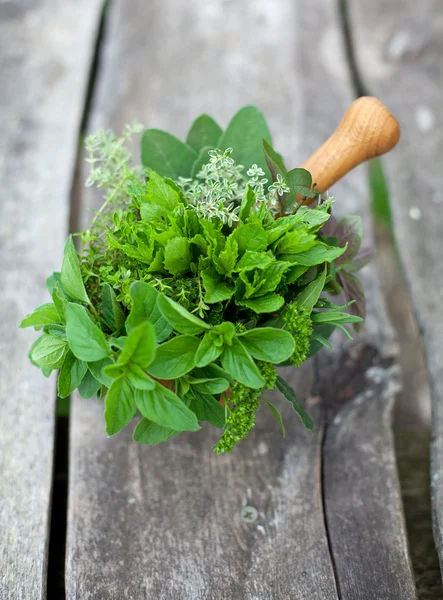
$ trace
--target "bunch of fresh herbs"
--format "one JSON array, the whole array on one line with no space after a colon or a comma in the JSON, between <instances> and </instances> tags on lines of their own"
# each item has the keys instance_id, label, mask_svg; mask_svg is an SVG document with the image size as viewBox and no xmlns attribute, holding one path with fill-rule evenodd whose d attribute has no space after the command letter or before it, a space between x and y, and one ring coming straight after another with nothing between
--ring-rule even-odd
<instances>
[{"instance_id":1,"label":"bunch of fresh herbs","mask_svg":"<svg viewBox=\"0 0 443 600\"><path fill-rule=\"evenodd\" d=\"M300 365L322 346L331 347L327 339L336 326L350 336L344 325L361 322L364 311L364 295L354 272L366 263L369 256L361 251L361 222L356 216L331 224L332 198L323 200L315 189L310 173L303 169L286 170L280 155L271 147L271 137L263 115L254 107L244 107L233 118L224 132L212 118L203 114L192 125L185 144L166 132L150 129L142 135L142 167L133 167L127 144L142 128L136 123L126 127L121 137L103 130L85 141L91 170L87 184L102 188L106 198L88 230L81 235L82 250L78 253L70 236L66 243L61 270L46 280L53 302L42 305L22 321L21 327L33 327L42 333L30 350L30 360L47 375L58 369L58 395L63 398L78 388L82 397L103 399L107 434L114 435L139 415L133 439L142 444L156 444L185 431L197 431L203 421L223 430L214 451L227 452L254 427L256 411L262 399L282 426L278 410L263 394L275 386L290 403L308 429L313 425L290 386L277 374L276 365ZM325 292L336 294L345 290L353 315L324 297ZM318 199L315 208L305 206L306 199Z\"/></svg>"}]
</instances>

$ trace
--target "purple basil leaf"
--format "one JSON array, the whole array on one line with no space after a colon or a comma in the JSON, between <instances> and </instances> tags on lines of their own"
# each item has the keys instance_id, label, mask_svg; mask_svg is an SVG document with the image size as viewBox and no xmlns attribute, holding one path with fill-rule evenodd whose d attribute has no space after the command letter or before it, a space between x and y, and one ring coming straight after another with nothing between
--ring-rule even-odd
<instances>
[{"instance_id":1,"label":"purple basil leaf","mask_svg":"<svg viewBox=\"0 0 443 600\"><path fill-rule=\"evenodd\" d=\"M349 307L349 312L364 319L366 315L366 304L364 292L361 282L355 275L345 271L341 271L336 275L343 288L343 290L347 302L354 301Z\"/></svg>"},{"instance_id":2,"label":"purple basil leaf","mask_svg":"<svg viewBox=\"0 0 443 600\"><path fill-rule=\"evenodd\" d=\"M368 247L362 247L358 252L354 259L342 267L349 273L358 271L368 264L373 258L373 252L372 248Z\"/></svg>"},{"instance_id":3,"label":"purple basil leaf","mask_svg":"<svg viewBox=\"0 0 443 600\"><path fill-rule=\"evenodd\" d=\"M345 253L336 260L336 265L343 265L352 261L359 251L361 245L363 232L361 218L358 216L349 215L342 218L336 226L335 235L340 241L339 245L342 247L347 243L348 247Z\"/></svg>"}]
</instances>

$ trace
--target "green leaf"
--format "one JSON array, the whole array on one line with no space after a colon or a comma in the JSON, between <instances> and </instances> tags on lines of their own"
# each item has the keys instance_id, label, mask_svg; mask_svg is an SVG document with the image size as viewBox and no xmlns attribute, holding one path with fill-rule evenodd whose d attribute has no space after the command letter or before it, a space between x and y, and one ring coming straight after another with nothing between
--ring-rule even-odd
<instances>
[{"instance_id":1,"label":"green leaf","mask_svg":"<svg viewBox=\"0 0 443 600\"><path fill-rule=\"evenodd\" d=\"M24 328L32 326L38 329L50 324L57 324L61 323L60 317L56 307L53 303L47 303L40 306L31 314L21 321L20 328Z\"/></svg>"},{"instance_id":2,"label":"green leaf","mask_svg":"<svg viewBox=\"0 0 443 600\"><path fill-rule=\"evenodd\" d=\"M271 135L263 115L255 106L245 106L236 113L230 122L226 130L218 142L218 146L222 151L232 146L233 150L232 157L238 164L244 165L246 169L255 164L263 169L269 180L270 176L262 146L262 140L272 143Z\"/></svg>"},{"instance_id":3,"label":"green leaf","mask_svg":"<svg viewBox=\"0 0 443 600\"><path fill-rule=\"evenodd\" d=\"M178 431L196 431L200 429L196 415L185 405L183 401L170 390L158 383L153 391L145 390L137 390L135 394L138 409L144 417L162 426Z\"/></svg>"},{"instance_id":4,"label":"green leaf","mask_svg":"<svg viewBox=\"0 0 443 600\"><path fill-rule=\"evenodd\" d=\"M206 114L202 114L194 121L187 136L186 143L193 149L198 152L204 147L208 146L217 147L218 142L223 132L220 126L215 121L213 118Z\"/></svg>"},{"instance_id":5,"label":"green leaf","mask_svg":"<svg viewBox=\"0 0 443 600\"><path fill-rule=\"evenodd\" d=\"M204 393L193 392L190 407L196 415L199 422L208 422L217 428L224 428L225 424L225 408L211 395Z\"/></svg>"},{"instance_id":6,"label":"green leaf","mask_svg":"<svg viewBox=\"0 0 443 600\"><path fill-rule=\"evenodd\" d=\"M213 259L216 269L221 275L231 276L237 262L238 254L238 245L236 241L231 236L227 238L225 246L223 251L221 251L219 256L214 256Z\"/></svg>"},{"instance_id":7,"label":"green leaf","mask_svg":"<svg viewBox=\"0 0 443 600\"><path fill-rule=\"evenodd\" d=\"M223 367L234 379L247 386L256 389L264 387L265 382L258 368L245 348L239 340L234 338L231 346L225 347L221 356L221 363Z\"/></svg>"},{"instance_id":8,"label":"green leaf","mask_svg":"<svg viewBox=\"0 0 443 600\"><path fill-rule=\"evenodd\" d=\"M280 329L269 327L261 327L247 331L238 335L238 338L251 356L259 360L270 362L274 364L278 364L288 359L293 353L295 349L295 343L292 335L288 332Z\"/></svg>"},{"instance_id":9,"label":"green leaf","mask_svg":"<svg viewBox=\"0 0 443 600\"><path fill-rule=\"evenodd\" d=\"M105 337L103 333L93 321L85 307L79 305L74 303L69 303L66 309L66 334L70 348L76 357L87 362L99 360L109 355L109 348Z\"/></svg>"},{"instance_id":10,"label":"green leaf","mask_svg":"<svg viewBox=\"0 0 443 600\"><path fill-rule=\"evenodd\" d=\"M135 414L137 408L134 396L134 391L129 382L125 377L120 377L113 382L107 394L105 401L105 409L104 414L106 426L106 434L113 435L121 430L131 421Z\"/></svg>"},{"instance_id":11,"label":"green leaf","mask_svg":"<svg viewBox=\"0 0 443 600\"><path fill-rule=\"evenodd\" d=\"M155 129L149 129L144 132L141 142L141 151L142 163L145 168L152 169L162 176L168 177L175 181L182 177L190 177L192 166L198 155L195 150L172 135L163 131Z\"/></svg>"},{"instance_id":12,"label":"green leaf","mask_svg":"<svg viewBox=\"0 0 443 600\"><path fill-rule=\"evenodd\" d=\"M67 349L67 344L65 340L46 334L44 334L36 340L31 348L30 354L29 356L32 363L41 368L49 368L53 370L61 368Z\"/></svg>"},{"instance_id":13,"label":"green leaf","mask_svg":"<svg viewBox=\"0 0 443 600\"><path fill-rule=\"evenodd\" d=\"M279 258L293 261L301 265L308 266L312 266L320 264L324 262L331 262L345 252L346 248L341 248L327 245L322 243L318 243L307 251L300 253L289 255L285 255Z\"/></svg>"},{"instance_id":14,"label":"green leaf","mask_svg":"<svg viewBox=\"0 0 443 600\"><path fill-rule=\"evenodd\" d=\"M329 323L339 325L337 324L358 323L363 320L361 317L343 312L337 311L327 311L325 312L313 312L311 317L314 324Z\"/></svg>"},{"instance_id":15,"label":"green leaf","mask_svg":"<svg viewBox=\"0 0 443 600\"><path fill-rule=\"evenodd\" d=\"M153 362L148 369L149 374L156 378L169 380L178 378L192 370L195 366L195 355L200 342L198 338L190 335L174 337L173 339L158 346L156 356Z\"/></svg>"},{"instance_id":16,"label":"green leaf","mask_svg":"<svg viewBox=\"0 0 443 600\"><path fill-rule=\"evenodd\" d=\"M274 312L278 310L283 306L284 302L284 298L276 293L271 293L260 297L241 300L236 303L240 305L251 309L259 314L265 313L269 313Z\"/></svg>"},{"instance_id":17,"label":"green leaf","mask_svg":"<svg viewBox=\"0 0 443 600\"><path fill-rule=\"evenodd\" d=\"M206 291L204 298L205 302L209 304L221 302L230 299L234 293L234 286L220 278L215 271L210 270L201 272L204 287Z\"/></svg>"},{"instance_id":18,"label":"green leaf","mask_svg":"<svg viewBox=\"0 0 443 600\"><path fill-rule=\"evenodd\" d=\"M191 246L189 240L183 237L175 237L166 243L164 265L167 271L168 271L173 275L185 274L189 269L192 256L191 253Z\"/></svg>"},{"instance_id":19,"label":"green leaf","mask_svg":"<svg viewBox=\"0 0 443 600\"><path fill-rule=\"evenodd\" d=\"M237 242L239 254L241 256L248 250L252 251L263 252L266 250L267 242L267 237L262 225L247 223L249 224L243 224L236 228L233 233L229 236L228 240L232 238L233 240Z\"/></svg>"},{"instance_id":20,"label":"green leaf","mask_svg":"<svg viewBox=\"0 0 443 600\"><path fill-rule=\"evenodd\" d=\"M296 300L298 306L305 308L311 313L321 294L325 285L327 269L325 264L325 267L322 273L304 289L301 293L297 295Z\"/></svg>"},{"instance_id":21,"label":"green leaf","mask_svg":"<svg viewBox=\"0 0 443 600\"><path fill-rule=\"evenodd\" d=\"M281 429L283 437L285 437L285 429L283 421L280 413L276 406L269 401L265 396L265 401L271 412L273 416L279 425Z\"/></svg>"},{"instance_id":22,"label":"green leaf","mask_svg":"<svg viewBox=\"0 0 443 600\"><path fill-rule=\"evenodd\" d=\"M169 323L174 330L180 333L191 335L200 333L211 328L207 323L189 312L183 306L167 297L163 294L158 294L157 305L163 316Z\"/></svg>"},{"instance_id":23,"label":"green leaf","mask_svg":"<svg viewBox=\"0 0 443 600\"><path fill-rule=\"evenodd\" d=\"M313 340L319 343L320 345L325 347L331 350L333 349L332 345L328 342L329 341L319 334L315 332L313 332L311 338Z\"/></svg>"},{"instance_id":24,"label":"green leaf","mask_svg":"<svg viewBox=\"0 0 443 600\"><path fill-rule=\"evenodd\" d=\"M317 325L314 329L314 331L311 337L308 357L314 356L323 346L325 346L332 350L332 347L327 340L332 334L336 327L332 324L324 324L322 325ZM328 347L331 346L331 348Z\"/></svg>"},{"instance_id":25,"label":"green leaf","mask_svg":"<svg viewBox=\"0 0 443 600\"><path fill-rule=\"evenodd\" d=\"M337 260L337 265L342 265L352 261L357 255L361 246L363 233L363 227L361 217L351 215L347 215L340 220L337 224L333 235L338 238L340 247L347 244L347 249Z\"/></svg>"},{"instance_id":26,"label":"green leaf","mask_svg":"<svg viewBox=\"0 0 443 600\"><path fill-rule=\"evenodd\" d=\"M170 335L172 328L161 312L157 304L157 299L160 294L155 288L144 282L139 281L132 283L130 290L130 294L133 304L132 310L126 321L126 329L129 334L134 327L147 320L153 324L157 340L159 342L165 341Z\"/></svg>"},{"instance_id":27,"label":"green leaf","mask_svg":"<svg viewBox=\"0 0 443 600\"><path fill-rule=\"evenodd\" d=\"M290 263L282 261L274 261L266 267L263 270L260 274L256 291L253 294L253 296L263 296L275 290L280 283L285 272L290 267Z\"/></svg>"},{"instance_id":28,"label":"green leaf","mask_svg":"<svg viewBox=\"0 0 443 600\"><path fill-rule=\"evenodd\" d=\"M65 245L61 273L61 283L64 289L71 298L89 304L90 302L83 282L77 253L74 246L72 235L68 237Z\"/></svg>"},{"instance_id":29,"label":"green leaf","mask_svg":"<svg viewBox=\"0 0 443 600\"><path fill-rule=\"evenodd\" d=\"M125 320L125 315L120 304L116 299L116 295L113 289L109 284L105 283L103 286L103 291L101 308L101 312L104 320L112 331L119 331L124 326Z\"/></svg>"},{"instance_id":30,"label":"green leaf","mask_svg":"<svg viewBox=\"0 0 443 600\"><path fill-rule=\"evenodd\" d=\"M247 250L242 257L238 262L234 270L238 272L242 270L248 271L257 268L263 269L270 264L275 260L270 255L259 252Z\"/></svg>"},{"instance_id":31,"label":"green leaf","mask_svg":"<svg viewBox=\"0 0 443 600\"><path fill-rule=\"evenodd\" d=\"M142 390L151 390L155 388L155 381L145 373L141 367L137 364L131 364L126 374L129 381L134 388Z\"/></svg>"},{"instance_id":32,"label":"green leaf","mask_svg":"<svg viewBox=\"0 0 443 600\"><path fill-rule=\"evenodd\" d=\"M208 379L206 378L200 379L192 377L188 377L187 379L194 391L204 394L221 394L229 388L230 384L228 380L224 378L218 377L220 378Z\"/></svg>"},{"instance_id":33,"label":"green leaf","mask_svg":"<svg viewBox=\"0 0 443 600\"><path fill-rule=\"evenodd\" d=\"M133 435L133 440L141 444L155 445L166 441L172 437L181 433L166 427L163 427L145 418L142 418L135 427Z\"/></svg>"},{"instance_id":34,"label":"green leaf","mask_svg":"<svg viewBox=\"0 0 443 600\"><path fill-rule=\"evenodd\" d=\"M65 398L71 394L73 390L79 386L87 371L87 363L76 358L72 352L68 351L65 356L58 378L58 396L61 398Z\"/></svg>"},{"instance_id":35,"label":"green leaf","mask_svg":"<svg viewBox=\"0 0 443 600\"><path fill-rule=\"evenodd\" d=\"M196 366L203 367L215 361L220 355L223 349L223 345L217 346L214 343L213 335L209 334L205 334L198 347L195 357Z\"/></svg>"},{"instance_id":36,"label":"green leaf","mask_svg":"<svg viewBox=\"0 0 443 600\"><path fill-rule=\"evenodd\" d=\"M148 182L146 200L155 204L163 208L167 213L173 211L179 203L180 199L180 195L169 180L164 178L154 170L149 170L148 173L149 180Z\"/></svg>"},{"instance_id":37,"label":"green leaf","mask_svg":"<svg viewBox=\"0 0 443 600\"><path fill-rule=\"evenodd\" d=\"M314 427L313 422L311 418L300 403L298 402L294 391L290 385L280 376L277 376L276 387L282 394L291 404L294 410L297 414L301 420L306 429L312 432Z\"/></svg>"},{"instance_id":38,"label":"green leaf","mask_svg":"<svg viewBox=\"0 0 443 600\"><path fill-rule=\"evenodd\" d=\"M66 318L65 314L66 308L68 304L68 301L64 293L61 288L61 283L56 283L53 288L52 293L52 297L53 301L62 323L66 323Z\"/></svg>"},{"instance_id":39,"label":"green leaf","mask_svg":"<svg viewBox=\"0 0 443 600\"><path fill-rule=\"evenodd\" d=\"M263 146L263 150L268 167L271 173L272 179L275 182L277 179L277 174L279 173L283 176L285 176L287 172L286 168L281 157L264 138L262 142Z\"/></svg>"},{"instance_id":40,"label":"green leaf","mask_svg":"<svg viewBox=\"0 0 443 600\"><path fill-rule=\"evenodd\" d=\"M319 192L311 190L312 184L312 177L310 173L305 169L301 168L296 168L286 173L285 178L286 183L292 192L296 194L300 195L304 197L314 198L318 196Z\"/></svg>"},{"instance_id":41,"label":"green leaf","mask_svg":"<svg viewBox=\"0 0 443 600\"><path fill-rule=\"evenodd\" d=\"M91 362L88 363L88 367L92 374L95 378L97 380L102 384L109 388L112 383L112 378L109 377L103 372L106 367L114 364L110 358L105 358L100 360Z\"/></svg>"},{"instance_id":42,"label":"green leaf","mask_svg":"<svg viewBox=\"0 0 443 600\"><path fill-rule=\"evenodd\" d=\"M61 285L61 281L60 272L53 272L46 280L46 286L50 295L52 296L55 285L58 283Z\"/></svg>"},{"instance_id":43,"label":"green leaf","mask_svg":"<svg viewBox=\"0 0 443 600\"><path fill-rule=\"evenodd\" d=\"M316 242L316 238L314 234L309 232L307 227L300 227L285 234L279 241L275 251L276 255L295 254L306 251L313 247Z\"/></svg>"},{"instance_id":44,"label":"green leaf","mask_svg":"<svg viewBox=\"0 0 443 600\"><path fill-rule=\"evenodd\" d=\"M154 327L148 320L132 329L128 336L123 350L117 361L119 365L133 364L138 365L143 369L147 367L154 359L156 352L156 340Z\"/></svg>"},{"instance_id":45,"label":"green leaf","mask_svg":"<svg viewBox=\"0 0 443 600\"><path fill-rule=\"evenodd\" d=\"M78 387L78 390L81 397L85 399L89 399L95 396L101 387L101 383L94 377L92 373L88 370L85 375Z\"/></svg>"},{"instance_id":46,"label":"green leaf","mask_svg":"<svg viewBox=\"0 0 443 600\"><path fill-rule=\"evenodd\" d=\"M257 201L255 192L252 187L248 184L245 189L242 199L239 215L240 220L244 222L249 216L252 208Z\"/></svg>"},{"instance_id":47,"label":"green leaf","mask_svg":"<svg viewBox=\"0 0 443 600\"><path fill-rule=\"evenodd\" d=\"M354 275L346 271L340 271L339 276L339 281L343 288L346 300L354 302L350 306L350 312L364 319L366 315L366 304L364 290L360 280Z\"/></svg>"}]
</instances>

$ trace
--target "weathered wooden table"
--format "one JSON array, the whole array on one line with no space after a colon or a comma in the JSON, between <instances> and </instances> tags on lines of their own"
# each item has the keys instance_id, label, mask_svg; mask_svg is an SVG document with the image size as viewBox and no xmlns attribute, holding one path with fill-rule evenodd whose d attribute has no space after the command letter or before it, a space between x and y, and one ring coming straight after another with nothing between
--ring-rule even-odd
<instances>
[{"instance_id":1,"label":"weathered wooden table","mask_svg":"<svg viewBox=\"0 0 443 600\"><path fill-rule=\"evenodd\" d=\"M18 321L40 301L47 301L43 278L59 266L68 229L84 225L97 198L84 192L75 173L82 131L111 126L118 129L134 118L182 136L191 118L207 110L224 124L241 104L257 104L269 119L276 145L295 167L330 135L361 84L386 103L402 123L401 145L386 159L397 243L422 335L433 404L432 485L435 545L443 559L443 383L442 246L443 222L442 52L443 12L437 0L417 3L398 0L350 0L346 28L342 22L343 6L336 0L195 0L186 3L173 0L115 0L104 7L99 0L8 0L0 2L0 204L2 313L0 335L0 599L5 600L45 598L49 568L50 597L62 598L65 592L53 582L64 551L64 506L58 493L51 508L55 437L55 380L44 380L25 358L32 335L17 330ZM207 430L155 448L138 446L124 433L108 440L105 435L100 403L73 398L70 421L69 472L65 581L67 599L190 599L405 600L416 598L399 488L390 416L398 385L397 342L385 310L375 263L363 272L369 307L366 329L350 344L342 344L289 375L316 419L316 435L311 437L290 417L286 440L262 414L255 432L232 456L212 455L213 435ZM371 217L366 171L359 168L334 188L339 212L361 214L370 239ZM241 508L254 505L253 519L241 519ZM58 459L65 442L59 429ZM49 529L53 550L48 564Z\"/></svg>"}]
</instances>

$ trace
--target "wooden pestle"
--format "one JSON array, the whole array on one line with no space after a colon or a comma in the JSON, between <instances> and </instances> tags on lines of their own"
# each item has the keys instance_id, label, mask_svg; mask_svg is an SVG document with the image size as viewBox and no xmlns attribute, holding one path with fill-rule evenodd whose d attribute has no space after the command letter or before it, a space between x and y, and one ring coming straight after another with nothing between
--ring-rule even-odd
<instances>
[{"instance_id":1,"label":"wooden pestle","mask_svg":"<svg viewBox=\"0 0 443 600\"><path fill-rule=\"evenodd\" d=\"M325 143L301 165L312 174L313 182L317 184L315 189L322 193L325 192L351 170L363 162L372 158L383 155L395 147L400 137L400 126L395 118L384 104L374 97L360 97L351 104L338 127ZM305 204L311 204L315 199L306 198Z\"/></svg>"}]
</instances>

